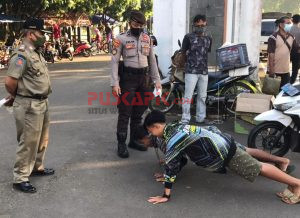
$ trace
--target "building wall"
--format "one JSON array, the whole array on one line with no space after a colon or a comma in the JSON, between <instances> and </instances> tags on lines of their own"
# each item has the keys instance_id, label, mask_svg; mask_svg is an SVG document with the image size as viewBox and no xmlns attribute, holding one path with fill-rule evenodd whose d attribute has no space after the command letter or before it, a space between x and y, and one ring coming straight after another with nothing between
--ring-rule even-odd
<instances>
[{"instance_id":1,"label":"building wall","mask_svg":"<svg viewBox=\"0 0 300 218\"><path fill-rule=\"evenodd\" d=\"M154 0L153 9L154 14L153 19L153 34L157 37L158 45L155 49L155 51L158 56L159 67L161 68L163 74L166 75L169 69L168 69L171 64L171 57L176 50L179 49L178 42L177 44L178 38L182 40L187 30L187 0Z\"/></svg>"},{"instance_id":2,"label":"building wall","mask_svg":"<svg viewBox=\"0 0 300 218\"><path fill-rule=\"evenodd\" d=\"M224 13L225 1L223 0L189 0L189 9L188 20L189 18L188 32L192 31L191 30L193 18L198 14L204 14L207 16L208 26L208 30L209 32L212 36L213 40L212 51L209 56L209 64L211 65L215 65L216 61L216 49L220 47L223 43L224 23Z\"/></svg>"}]
</instances>

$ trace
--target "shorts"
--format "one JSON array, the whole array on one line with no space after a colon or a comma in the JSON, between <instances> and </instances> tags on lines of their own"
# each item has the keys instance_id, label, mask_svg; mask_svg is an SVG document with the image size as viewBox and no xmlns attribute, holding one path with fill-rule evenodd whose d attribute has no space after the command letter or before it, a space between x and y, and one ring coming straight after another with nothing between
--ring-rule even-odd
<instances>
[{"instance_id":1,"label":"shorts","mask_svg":"<svg viewBox=\"0 0 300 218\"><path fill-rule=\"evenodd\" d=\"M261 172L262 164L257 160L247 153L246 151L239 147L237 147L236 153L230 161L228 165L229 169L245 179L251 182L254 182L256 178L260 173Z\"/></svg>"}]
</instances>

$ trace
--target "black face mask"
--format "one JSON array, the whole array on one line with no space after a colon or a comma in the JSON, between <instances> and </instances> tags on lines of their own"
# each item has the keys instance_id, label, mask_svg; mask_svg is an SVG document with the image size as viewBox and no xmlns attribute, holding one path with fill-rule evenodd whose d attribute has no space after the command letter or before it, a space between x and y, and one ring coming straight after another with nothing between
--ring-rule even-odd
<instances>
[{"instance_id":1,"label":"black face mask","mask_svg":"<svg viewBox=\"0 0 300 218\"><path fill-rule=\"evenodd\" d=\"M137 36L141 36L139 35L143 32L143 28L131 28L131 30L130 30L132 34L133 35L139 37Z\"/></svg>"},{"instance_id":2,"label":"black face mask","mask_svg":"<svg viewBox=\"0 0 300 218\"><path fill-rule=\"evenodd\" d=\"M207 27L199 26L193 26L193 32L197 33L198 34L204 34L202 33L206 32Z\"/></svg>"}]
</instances>

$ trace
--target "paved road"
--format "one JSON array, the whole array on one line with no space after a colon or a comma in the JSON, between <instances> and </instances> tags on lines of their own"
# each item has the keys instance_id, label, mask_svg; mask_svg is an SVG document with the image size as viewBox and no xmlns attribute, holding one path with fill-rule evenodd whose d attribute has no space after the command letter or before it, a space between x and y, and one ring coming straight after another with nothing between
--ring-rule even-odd
<instances>
[{"instance_id":1,"label":"paved road","mask_svg":"<svg viewBox=\"0 0 300 218\"><path fill-rule=\"evenodd\" d=\"M12 169L15 157L16 141L16 135L13 117L1 107L0 112L0 217L27 218L74 218L159 217L208 217L237 218L260 217L265 218L286 217L295 218L300 216L300 206L287 206L275 197L274 193L283 189L282 185L259 178L253 185L230 173L226 175L220 175L208 173L190 164L184 169L177 180L171 201L167 204L161 205L152 205L147 202L147 197L162 194L162 185L153 181L153 173L159 170L154 152L151 150L146 153L130 150L131 157L126 160L117 159L115 133L116 119L115 108L111 106L101 106L94 101L92 106L88 105L88 92L109 92L109 74L110 68L108 56L100 56L87 59L78 59L71 63L66 62L50 65L52 81L54 91L50 98L51 104L51 136L45 164L56 169L55 176L44 178L32 178L32 183L38 188L38 193L33 195L19 193L12 190ZM232 134L232 119L219 127ZM292 160L299 166L299 155L291 154ZM245 143L247 137L234 134L240 142ZM0 86L0 96L5 97L4 87L1 81ZM90 108L99 108L98 114L89 114ZM4 71L0 71L0 80L4 78ZM300 167L294 174L300 176ZM179 118L173 115L168 120Z\"/></svg>"}]
</instances>

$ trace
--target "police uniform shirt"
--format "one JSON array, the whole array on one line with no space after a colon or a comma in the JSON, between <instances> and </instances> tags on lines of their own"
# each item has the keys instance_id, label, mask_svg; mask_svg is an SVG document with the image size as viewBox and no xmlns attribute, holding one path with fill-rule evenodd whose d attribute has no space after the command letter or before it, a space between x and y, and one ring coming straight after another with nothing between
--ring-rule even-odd
<instances>
[{"instance_id":1,"label":"police uniform shirt","mask_svg":"<svg viewBox=\"0 0 300 218\"><path fill-rule=\"evenodd\" d=\"M150 39L149 35L145 33L141 33L139 37L133 36L129 30L125 33L118 35L114 41L114 47L112 53L113 53L112 58L112 67L111 82L111 86L119 86L119 79L118 70L119 62L122 55L125 67L138 68L143 68L148 67L148 58L149 56L150 71L150 75L153 82L159 82L160 80L158 69L155 57L153 50L153 46Z\"/></svg>"},{"instance_id":2,"label":"police uniform shirt","mask_svg":"<svg viewBox=\"0 0 300 218\"><path fill-rule=\"evenodd\" d=\"M9 67L6 75L14 78L18 80L18 84L17 93L22 96L27 96L29 97L38 95L41 96L48 96L51 92L51 87L48 68L47 67L46 62L42 55L35 50L33 46L28 43L29 42L24 41L14 52L10 61Z\"/></svg>"}]
</instances>

